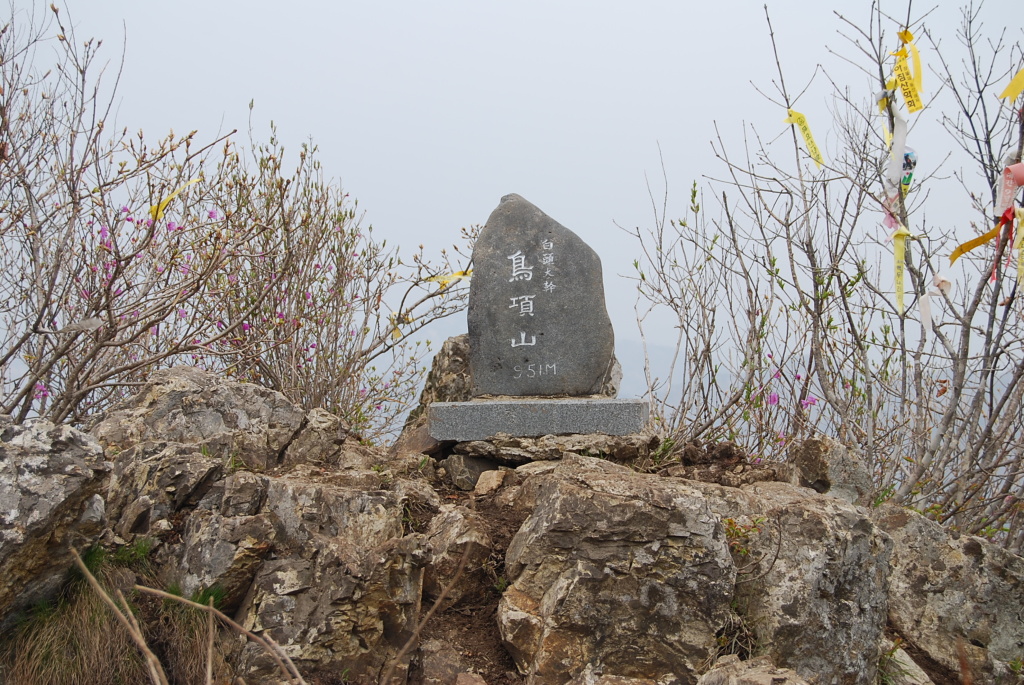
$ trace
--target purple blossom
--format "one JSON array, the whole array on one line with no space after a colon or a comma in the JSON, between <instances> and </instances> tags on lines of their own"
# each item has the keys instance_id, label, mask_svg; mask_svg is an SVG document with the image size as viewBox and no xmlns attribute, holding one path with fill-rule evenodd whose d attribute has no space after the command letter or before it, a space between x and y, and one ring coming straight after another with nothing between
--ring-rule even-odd
<instances>
[{"instance_id":1,"label":"purple blossom","mask_svg":"<svg viewBox=\"0 0 1024 685\"><path fill-rule=\"evenodd\" d=\"M812 395L810 395L805 399L801 401L801 406L805 409L818 403L818 399Z\"/></svg>"},{"instance_id":2,"label":"purple blossom","mask_svg":"<svg viewBox=\"0 0 1024 685\"><path fill-rule=\"evenodd\" d=\"M41 382L37 382L34 387L34 399L44 399L50 395L49 391L45 384Z\"/></svg>"},{"instance_id":3,"label":"purple blossom","mask_svg":"<svg viewBox=\"0 0 1024 685\"><path fill-rule=\"evenodd\" d=\"M208 211L208 218L212 220L217 220L220 218L217 211L215 210L212 210Z\"/></svg>"},{"instance_id":4,"label":"purple blossom","mask_svg":"<svg viewBox=\"0 0 1024 685\"><path fill-rule=\"evenodd\" d=\"M769 393L767 401L769 405L773 406L779 404L779 396L777 392Z\"/></svg>"}]
</instances>

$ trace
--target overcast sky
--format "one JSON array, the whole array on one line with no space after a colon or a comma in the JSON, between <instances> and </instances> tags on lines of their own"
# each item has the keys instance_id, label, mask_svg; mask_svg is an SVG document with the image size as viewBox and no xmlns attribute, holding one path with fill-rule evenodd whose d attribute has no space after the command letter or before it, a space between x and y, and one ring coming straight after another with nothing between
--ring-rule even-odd
<instances>
[{"instance_id":1,"label":"overcast sky","mask_svg":"<svg viewBox=\"0 0 1024 685\"><path fill-rule=\"evenodd\" d=\"M757 94L750 82L770 90L775 66L762 3L733 0L634 2L531 0L499 3L480 0L283 2L208 0L68 0L64 7L81 38L100 37L114 70L123 48L125 60L119 91L118 123L152 136L198 129L201 142L237 127L245 135L252 100L256 138L266 139L270 119L277 123L281 140L293 151L309 137L319 146L324 169L357 199L378 236L411 248L423 242L438 249L459 239L459 227L483 223L505 193L519 193L590 243L602 257L610 309L620 343L637 338L632 310L633 288L624 278L638 249L617 226L647 226L653 221L645 177L661 192L659 146L665 162L675 212L681 216L692 180L723 173L709 146L716 126L738 150L745 120L769 136L784 131L786 113ZM789 89L800 90L821 62L838 81L868 92L873 86L825 49L855 56L837 31L844 27L835 10L862 24L869 18L869 2L768 2ZM826 155L836 145L826 105L833 86L819 76L799 102ZM953 146L944 133L923 126L910 142L921 158L921 172ZM953 43L961 15L955 3L945 2L926 20L934 38ZM982 13L989 28L1020 17L1020 0L989 0ZM50 1L14 0L16 11L45 8ZM892 16L907 17L907 2L883 5ZM919 17L932 6L914 2L912 16ZM934 57L925 41L920 41L925 64ZM1019 22L1010 29L1011 42L1020 42ZM639 372L629 359L623 359L628 375ZM928 71L924 90L937 82Z\"/></svg>"}]
</instances>

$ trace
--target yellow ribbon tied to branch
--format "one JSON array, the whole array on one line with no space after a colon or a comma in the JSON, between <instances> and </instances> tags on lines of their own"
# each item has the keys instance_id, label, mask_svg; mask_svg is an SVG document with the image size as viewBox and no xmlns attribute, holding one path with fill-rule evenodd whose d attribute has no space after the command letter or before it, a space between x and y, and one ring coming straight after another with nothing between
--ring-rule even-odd
<instances>
[{"instance_id":1,"label":"yellow ribbon tied to branch","mask_svg":"<svg viewBox=\"0 0 1024 685\"><path fill-rule=\"evenodd\" d=\"M805 115L792 109L788 109L788 117L783 121L797 126L802 136L809 155L814 161L818 168L822 167L823 159L819 149L815 142L807 121Z\"/></svg>"},{"instance_id":2,"label":"yellow ribbon tied to branch","mask_svg":"<svg viewBox=\"0 0 1024 685\"><path fill-rule=\"evenodd\" d=\"M904 225L900 224L892 236L894 243L895 279L895 289L898 314L902 317L905 310L905 288L904 284L905 268L906 241L911 237L911 233Z\"/></svg>"},{"instance_id":3,"label":"yellow ribbon tied to branch","mask_svg":"<svg viewBox=\"0 0 1024 685\"><path fill-rule=\"evenodd\" d=\"M177 189L157 204L150 207L150 215L153 220L158 220L162 219L164 215L164 211L170 202L174 199L183 191L190 186L199 182L200 178L195 178L184 184Z\"/></svg>"},{"instance_id":4,"label":"yellow ribbon tied to branch","mask_svg":"<svg viewBox=\"0 0 1024 685\"><path fill-rule=\"evenodd\" d=\"M1006 210L995 227L990 231L981 236L966 242L958 246L952 253L950 257L950 263L951 265L961 256L995 239L999 236L1004 225L1008 223L1012 224L1014 213L1012 206Z\"/></svg>"},{"instance_id":5,"label":"yellow ribbon tied to branch","mask_svg":"<svg viewBox=\"0 0 1024 685\"><path fill-rule=\"evenodd\" d=\"M1004 91L999 96L1000 99L1004 99L1008 98L1012 101L1016 99L1024 90L1024 68L1022 68L1011 80Z\"/></svg>"},{"instance_id":6,"label":"yellow ribbon tied to branch","mask_svg":"<svg viewBox=\"0 0 1024 685\"><path fill-rule=\"evenodd\" d=\"M908 30L904 30L897 33L904 45L897 52L891 53L897 58L894 70L896 81L902 93L909 113L915 113L924 107L921 95L923 89L922 66L919 52L913 41L913 34ZM913 72L908 61L908 49L909 57L913 64Z\"/></svg>"},{"instance_id":7,"label":"yellow ribbon tied to branch","mask_svg":"<svg viewBox=\"0 0 1024 685\"><path fill-rule=\"evenodd\" d=\"M472 269L462 271L458 271L451 274L434 276L424 279L427 281L440 283L440 290L444 290L449 285L453 282L471 278L472 273Z\"/></svg>"},{"instance_id":8,"label":"yellow ribbon tied to branch","mask_svg":"<svg viewBox=\"0 0 1024 685\"><path fill-rule=\"evenodd\" d=\"M401 315L399 312L393 312L389 317L389 322L391 329L391 338L396 341L402 338L404 335L400 327L400 325L413 323L414 319L410 314Z\"/></svg>"}]
</instances>

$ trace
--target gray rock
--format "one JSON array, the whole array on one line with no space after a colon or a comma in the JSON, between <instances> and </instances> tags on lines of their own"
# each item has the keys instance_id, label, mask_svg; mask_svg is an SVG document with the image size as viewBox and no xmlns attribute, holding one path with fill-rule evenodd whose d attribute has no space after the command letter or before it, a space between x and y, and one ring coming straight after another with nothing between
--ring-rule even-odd
<instances>
[{"instance_id":1,"label":"gray rock","mask_svg":"<svg viewBox=\"0 0 1024 685\"><path fill-rule=\"evenodd\" d=\"M573 398L554 400L531 399L483 400L457 403L433 403L429 409L428 427L432 437L439 440L469 441L486 439L501 433L524 437L600 433L611 435L626 435L639 432L645 426L649 412L649 404L643 399L591 399Z\"/></svg>"},{"instance_id":2,"label":"gray rock","mask_svg":"<svg viewBox=\"0 0 1024 685\"><path fill-rule=\"evenodd\" d=\"M904 649L900 648L892 641L887 638L882 642L882 654L879 660L879 681L888 685L935 685L922 668L917 665Z\"/></svg>"},{"instance_id":3,"label":"gray rock","mask_svg":"<svg viewBox=\"0 0 1024 685\"><path fill-rule=\"evenodd\" d=\"M304 424L304 413L282 394L256 385L226 381L212 373L190 367L176 367L153 372L139 393L111 410L90 432L104 445L117 445L121 450L146 441L163 441L194 445L207 455L226 461L236 461L250 468L265 469L278 466L283 459L285 450Z\"/></svg>"},{"instance_id":4,"label":"gray rock","mask_svg":"<svg viewBox=\"0 0 1024 685\"><path fill-rule=\"evenodd\" d=\"M696 685L807 685L807 681L792 670L783 668L776 668L768 656L759 656L742 662L736 655L727 655L720 659L711 670L700 677Z\"/></svg>"},{"instance_id":5,"label":"gray rock","mask_svg":"<svg viewBox=\"0 0 1024 685\"><path fill-rule=\"evenodd\" d=\"M301 429L288 445L284 453L283 466L307 463L330 467L338 465L350 428L338 417L321 408L314 408L307 413Z\"/></svg>"},{"instance_id":6,"label":"gray rock","mask_svg":"<svg viewBox=\"0 0 1024 685\"><path fill-rule=\"evenodd\" d=\"M431 521L425 534L428 540L430 552L430 560L425 570L423 581L424 599L433 604L447 587L447 593L439 610L444 610L456 604L466 596L475 592L481 586L489 586L484 566L494 549L482 517L477 513L464 507L443 504L440 511ZM467 555L462 574L454 584L455 575L464 555Z\"/></svg>"},{"instance_id":7,"label":"gray rock","mask_svg":"<svg viewBox=\"0 0 1024 685\"><path fill-rule=\"evenodd\" d=\"M499 467L495 461L486 458L474 457L461 454L454 454L439 463L447 472L450 480L459 489L467 491L474 490L481 473L490 470L495 470Z\"/></svg>"},{"instance_id":8,"label":"gray rock","mask_svg":"<svg viewBox=\"0 0 1024 685\"><path fill-rule=\"evenodd\" d=\"M469 365L469 336L464 334L447 338L433 359L431 369L426 378L418 406L411 411L404 427L408 428L416 424L418 419L425 417L427 407L434 402L456 402L467 401L472 398Z\"/></svg>"},{"instance_id":9,"label":"gray rock","mask_svg":"<svg viewBox=\"0 0 1024 685\"><path fill-rule=\"evenodd\" d=\"M669 673L692 683L701 665L713 654L716 634L729 620L735 573L722 527L699 491L684 482L636 473L598 459L570 455L549 474L532 476L539 488L534 511L515 535L506 554L506 572L513 581L499 602L498 619L503 640L529 684L560 683L582 672L589 663L601 663L605 674L655 679Z\"/></svg>"},{"instance_id":10,"label":"gray rock","mask_svg":"<svg viewBox=\"0 0 1024 685\"><path fill-rule=\"evenodd\" d=\"M135 535L150 536L154 522L165 520L184 507L192 507L209 494L217 481L223 477L222 461L203 455L195 446L175 443L145 442L129 448L117 454L107 492L107 505L113 531L126 540Z\"/></svg>"},{"instance_id":11,"label":"gray rock","mask_svg":"<svg viewBox=\"0 0 1024 685\"><path fill-rule=\"evenodd\" d=\"M959 643L968 662L974 683L1013 682L1007 663L1024 655L1024 559L978 537L957 535L913 511L890 504L875 510L876 522L895 540L889 595L889 622L910 647L906 650L916 659L921 654L926 658L918 662L936 682L960 678Z\"/></svg>"},{"instance_id":12,"label":"gray rock","mask_svg":"<svg viewBox=\"0 0 1024 685\"><path fill-rule=\"evenodd\" d=\"M862 505L870 504L873 491L873 485L870 473L859 453L828 438L812 438L804 441L792 448L787 456L787 462L798 470L798 484L815 490L820 493L826 493Z\"/></svg>"},{"instance_id":13,"label":"gray rock","mask_svg":"<svg viewBox=\"0 0 1024 685\"><path fill-rule=\"evenodd\" d=\"M574 234L520 196L513 194L504 196L477 239L473 252L474 270L468 306L469 356L473 395L547 396L599 394L614 370L614 335L605 304L601 262L595 251Z\"/></svg>"},{"instance_id":14,"label":"gray rock","mask_svg":"<svg viewBox=\"0 0 1024 685\"><path fill-rule=\"evenodd\" d=\"M448 642L436 639L424 640L419 647L421 670L422 685L454 685L457 678L465 669L461 656L454 646Z\"/></svg>"},{"instance_id":15,"label":"gray rock","mask_svg":"<svg viewBox=\"0 0 1024 685\"><path fill-rule=\"evenodd\" d=\"M880 644L887 618L887 591L892 540L870 520L868 512L843 500L786 483L760 482L738 489L712 484L692 482L704 495L709 506L723 522L737 568L736 608L766 654L780 667L791 668L805 678L818 678L823 683L874 684Z\"/></svg>"},{"instance_id":16,"label":"gray rock","mask_svg":"<svg viewBox=\"0 0 1024 685\"><path fill-rule=\"evenodd\" d=\"M0 634L11 626L18 613L41 599L52 598L73 562L69 547L76 547L80 552L97 540L106 513L101 495L111 466L104 460L102 448L91 436L68 426L55 426L48 421L38 420L21 425L10 423L4 426L0 450Z\"/></svg>"},{"instance_id":17,"label":"gray rock","mask_svg":"<svg viewBox=\"0 0 1024 685\"><path fill-rule=\"evenodd\" d=\"M584 670L565 685L661 685L678 682L676 678L670 674L658 679L646 678L637 678L625 676L607 675L600 672L600 668L596 669L589 663Z\"/></svg>"}]
</instances>

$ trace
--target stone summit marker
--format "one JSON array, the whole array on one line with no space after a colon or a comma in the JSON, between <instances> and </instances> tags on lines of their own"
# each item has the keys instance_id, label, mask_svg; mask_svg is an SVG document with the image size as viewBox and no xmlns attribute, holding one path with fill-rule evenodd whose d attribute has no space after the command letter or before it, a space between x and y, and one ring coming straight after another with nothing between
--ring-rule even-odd
<instances>
[{"instance_id":1,"label":"stone summit marker","mask_svg":"<svg viewBox=\"0 0 1024 685\"><path fill-rule=\"evenodd\" d=\"M647 420L647 403L641 400L615 400L619 370L614 355L614 334L605 304L601 261L595 251L576 235L519 195L505 195L490 216L475 245L468 311L469 363L473 401L430 404L427 428L434 439L462 441L486 439L500 432L522 437L556 434L604 433L619 436L639 431Z\"/></svg>"}]
</instances>

